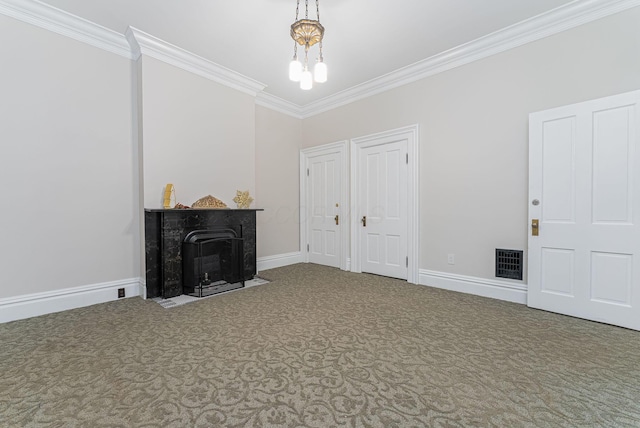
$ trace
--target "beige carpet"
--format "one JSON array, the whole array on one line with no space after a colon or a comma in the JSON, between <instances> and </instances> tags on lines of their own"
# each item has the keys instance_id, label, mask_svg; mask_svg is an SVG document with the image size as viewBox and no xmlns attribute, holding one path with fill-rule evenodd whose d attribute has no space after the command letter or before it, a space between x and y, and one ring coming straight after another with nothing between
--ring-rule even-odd
<instances>
[{"instance_id":1,"label":"beige carpet","mask_svg":"<svg viewBox=\"0 0 640 428\"><path fill-rule=\"evenodd\" d=\"M217 427L548 427L640 427L640 333L530 309L525 306L413 285L387 278L353 274L315 265L296 265L260 273L272 283L166 310L153 302L135 298L0 325L0 427Z\"/></svg>"}]
</instances>

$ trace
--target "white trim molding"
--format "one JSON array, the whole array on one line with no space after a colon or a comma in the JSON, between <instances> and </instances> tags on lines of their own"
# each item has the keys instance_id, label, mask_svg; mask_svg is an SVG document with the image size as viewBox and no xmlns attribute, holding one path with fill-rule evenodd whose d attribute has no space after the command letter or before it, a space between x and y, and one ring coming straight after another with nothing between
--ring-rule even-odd
<instances>
[{"instance_id":1,"label":"white trim molding","mask_svg":"<svg viewBox=\"0 0 640 428\"><path fill-rule=\"evenodd\" d=\"M0 0L0 13L18 20L68 37L133 60L133 55L124 35L44 3L34 0Z\"/></svg>"},{"instance_id":2,"label":"white trim molding","mask_svg":"<svg viewBox=\"0 0 640 428\"><path fill-rule=\"evenodd\" d=\"M147 299L147 295L146 280L142 279L140 279L138 286L139 291L138 294L139 296L145 300Z\"/></svg>"},{"instance_id":3,"label":"white trim molding","mask_svg":"<svg viewBox=\"0 0 640 428\"><path fill-rule=\"evenodd\" d=\"M302 109L302 106L290 102L265 92L259 92L256 97L255 104L285 114L298 119L304 119L301 113Z\"/></svg>"},{"instance_id":4,"label":"white trim molding","mask_svg":"<svg viewBox=\"0 0 640 428\"><path fill-rule=\"evenodd\" d=\"M302 107L298 113L304 119L359 100L432 76L544 38L640 5L640 0L583 0L574 1L547 12L523 21L417 62L361 84L308 104Z\"/></svg>"},{"instance_id":5,"label":"white trim molding","mask_svg":"<svg viewBox=\"0 0 640 428\"><path fill-rule=\"evenodd\" d=\"M142 280L139 277L121 280L64 289L0 299L0 323L33 317L51 313L64 311L111 301L118 300L118 289L125 288L125 297L134 297L140 294Z\"/></svg>"},{"instance_id":6,"label":"white trim molding","mask_svg":"<svg viewBox=\"0 0 640 428\"><path fill-rule=\"evenodd\" d=\"M270 256L261 257L257 259L257 267L258 275L261 271L265 270L281 267L304 262L302 253L300 251L294 252Z\"/></svg>"},{"instance_id":7,"label":"white trim molding","mask_svg":"<svg viewBox=\"0 0 640 428\"><path fill-rule=\"evenodd\" d=\"M146 55L213 81L235 89L255 97L260 92L264 89L266 85L206 59L137 29L133 27L129 27L126 32L126 37L130 44L134 59L138 59L142 55Z\"/></svg>"},{"instance_id":8,"label":"white trim molding","mask_svg":"<svg viewBox=\"0 0 640 428\"><path fill-rule=\"evenodd\" d=\"M527 304L527 286L521 283L501 280L489 279L460 275L420 269L419 273L420 279L419 284L432 287L497 299L522 304Z\"/></svg>"},{"instance_id":9,"label":"white trim molding","mask_svg":"<svg viewBox=\"0 0 640 428\"><path fill-rule=\"evenodd\" d=\"M392 89L508 50L579 26L640 5L640 0L577 0L536 16L379 77L303 106L292 103L263 91L266 85L131 27L127 31L125 35L36 0L0 0L0 14L40 27L130 59L136 59L142 54L147 55L256 97L256 104L294 117L303 119Z\"/></svg>"}]
</instances>

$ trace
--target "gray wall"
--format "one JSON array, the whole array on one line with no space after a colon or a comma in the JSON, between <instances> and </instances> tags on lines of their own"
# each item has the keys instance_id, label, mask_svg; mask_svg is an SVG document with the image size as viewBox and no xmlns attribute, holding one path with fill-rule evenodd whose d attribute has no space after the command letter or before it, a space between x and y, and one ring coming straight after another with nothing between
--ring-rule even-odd
<instances>
[{"instance_id":1,"label":"gray wall","mask_svg":"<svg viewBox=\"0 0 640 428\"><path fill-rule=\"evenodd\" d=\"M142 144L144 191L144 208L161 208L165 185L170 182L174 185L178 202L188 205L209 194L220 199L230 207L235 208L234 198L237 190L255 192L255 103L253 97L155 59L143 56L141 60L142 106Z\"/></svg>"},{"instance_id":2,"label":"gray wall","mask_svg":"<svg viewBox=\"0 0 640 428\"><path fill-rule=\"evenodd\" d=\"M131 61L99 49L0 15L0 57L2 61L0 68L0 175L2 206L0 213L1 234L0 255L0 298L48 291L137 277L139 273L137 204L134 185L134 162L132 138L132 112Z\"/></svg>"},{"instance_id":3,"label":"gray wall","mask_svg":"<svg viewBox=\"0 0 640 428\"><path fill-rule=\"evenodd\" d=\"M493 248L526 248L527 174L527 125L529 112L640 88L640 8L636 8L301 121L255 105L252 97L153 59L144 57L137 62L0 15L0 35L7 43L0 44L0 107L3 120L0 126L0 174L3 190L0 299L137 277L141 274L140 216L142 207L160 207L165 183L176 184L178 201L188 204L210 193L232 206L236 190L249 190L266 212L259 214L259 257L298 252L298 150L416 123L420 124L420 161L421 253L420 268L487 278L493 277ZM447 265L446 254L456 253L456 265ZM140 127L131 119L136 112ZM137 75L140 87L133 87Z\"/></svg>"},{"instance_id":4,"label":"gray wall","mask_svg":"<svg viewBox=\"0 0 640 428\"><path fill-rule=\"evenodd\" d=\"M412 124L420 124L420 268L429 270L487 278L494 278L494 248L527 249L528 139L528 113L640 88L640 8L635 8L523 46L306 119L303 124L303 146L308 147L356 137ZM448 253L455 254L455 266L447 263Z\"/></svg>"},{"instance_id":5,"label":"gray wall","mask_svg":"<svg viewBox=\"0 0 640 428\"><path fill-rule=\"evenodd\" d=\"M266 210L258 214L258 257L286 254L299 251L299 149L302 133L302 121L263 107L256 106L256 205Z\"/></svg>"}]
</instances>

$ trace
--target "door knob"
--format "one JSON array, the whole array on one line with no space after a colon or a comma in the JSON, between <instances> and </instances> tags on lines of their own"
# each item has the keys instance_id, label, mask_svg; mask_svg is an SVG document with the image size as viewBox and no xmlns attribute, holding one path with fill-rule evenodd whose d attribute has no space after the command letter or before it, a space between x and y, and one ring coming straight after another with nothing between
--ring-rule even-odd
<instances>
[{"instance_id":1,"label":"door knob","mask_svg":"<svg viewBox=\"0 0 640 428\"><path fill-rule=\"evenodd\" d=\"M363 225L363 227L366 227L366 216L363 216L361 220L361 221Z\"/></svg>"},{"instance_id":2,"label":"door knob","mask_svg":"<svg viewBox=\"0 0 640 428\"><path fill-rule=\"evenodd\" d=\"M334 219L335 220L335 224L338 225L339 225L339 215L336 215Z\"/></svg>"},{"instance_id":3,"label":"door knob","mask_svg":"<svg viewBox=\"0 0 640 428\"><path fill-rule=\"evenodd\" d=\"M531 227L532 229L532 236L539 236L539 220L537 219L532 219Z\"/></svg>"}]
</instances>

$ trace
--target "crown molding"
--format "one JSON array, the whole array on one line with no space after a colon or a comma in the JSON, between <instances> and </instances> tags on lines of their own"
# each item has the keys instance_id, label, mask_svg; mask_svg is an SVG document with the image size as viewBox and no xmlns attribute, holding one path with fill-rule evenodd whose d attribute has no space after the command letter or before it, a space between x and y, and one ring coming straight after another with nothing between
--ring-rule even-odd
<instances>
[{"instance_id":1,"label":"crown molding","mask_svg":"<svg viewBox=\"0 0 640 428\"><path fill-rule=\"evenodd\" d=\"M578 0L477 39L317 101L301 106L263 92L266 85L161 40L132 27L124 35L36 0L0 0L0 13L16 19L88 44L129 59L137 59L142 55L149 56L256 97L256 104L298 118L306 118L416 81L511 49L640 5L640 0Z\"/></svg>"},{"instance_id":2,"label":"crown molding","mask_svg":"<svg viewBox=\"0 0 640 428\"><path fill-rule=\"evenodd\" d=\"M36 0L0 0L0 13L23 22L57 33L127 58L132 60L132 54L129 46L124 36L114 31Z\"/></svg>"},{"instance_id":3,"label":"crown molding","mask_svg":"<svg viewBox=\"0 0 640 428\"><path fill-rule=\"evenodd\" d=\"M130 44L134 59L138 59L142 55L146 55L208 79L251 95L255 96L264 89L266 85L185 50L146 33L133 27L129 27L125 35Z\"/></svg>"},{"instance_id":4,"label":"crown molding","mask_svg":"<svg viewBox=\"0 0 640 428\"><path fill-rule=\"evenodd\" d=\"M397 70L304 106L298 112L304 119L327 111L389 90L508 50L576 27L640 5L640 0L577 0L566 5L513 25Z\"/></svg>"},{"instance_id":5,"label":"crown molding","mask_svg":"<svg viewBox=\"0 0 640 428\"><path fill-rule=\"evenodd\" d=\"M92 22L36 0L0 0L0 13L13 18L68 37L133 60L137 59L142 54L150 56L188 71L251 95L255 96L264 89L266 85L193 54L134 28L129 27L125 35L121 34Z\"/></svg>"},{"instance_id":6,"label":"crown molding","mask_svg":"<svg viewBox=\"0 0 640 428\"><path fill-rule=\"evenodd\" d=\"M302 108L300 105L292 103L283 99L270 94L263 92L257 94L255 103L260 106L271 109L298 119L302 119L303 117L301 113Z\"/></svg>"}]
</instances>

